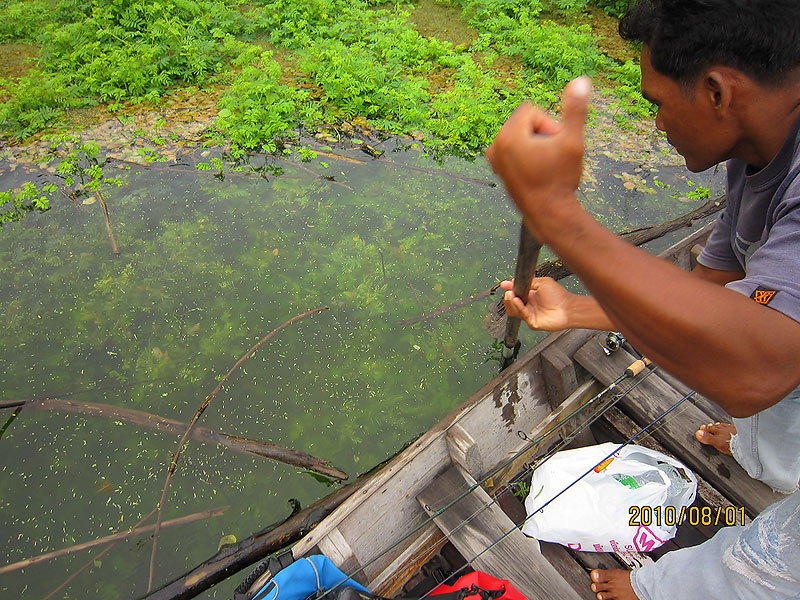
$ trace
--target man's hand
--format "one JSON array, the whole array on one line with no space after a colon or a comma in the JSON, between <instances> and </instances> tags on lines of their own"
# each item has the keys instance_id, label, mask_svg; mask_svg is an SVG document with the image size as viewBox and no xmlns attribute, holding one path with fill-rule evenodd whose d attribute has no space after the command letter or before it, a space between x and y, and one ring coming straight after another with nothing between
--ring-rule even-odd
<instances>
[{"instance_id":1,"label":"man's hand","mask_svg":"<svg viewBox=\"0 0 800 600\"><path fill-rule=\"evenodd\" d=\"M568 308L569 297L573 295L568 292L551 277L533 278L527 302L523 303L513 292L513 280L501 282L501 287L506 290L503 300L507 314L512 317L518 317L525 321L532 330L559 331L569 327Z\"/></svg>"},{"instance_id":2,"label":"man's hand","mask_svg":"<svg viewBox=\"0 0 800 600\"><path fill-rule=\"evenodd\" d=\"M513 280L501 282L501 287L506 290L503 300L507 314L512 317L518 317L525 321L532 330L557 331L569 328L584 328L602 330L614 329L607 316L592 297L572 294L550 277L533 278L526 304L513 293Z\"/></svg>"},{"instance_id":3,"label":"man's hand","mask_svg":"<svg viewBox=\"0 0 800 600\"><path fill-rule=\"evenodd\" d=\"M527 103L519 106L504 125L486 152L486 158L504 182L509 193L522 214L526 224L536 239L547 242L546 225L551 218L558 218L559 204L566 202L579 206L573 194L580 183L584 146L583 132L592 82L586 77L579 77L568 84L564 91L562 121L558 122L541 110Z\"/></svg>"}]
</instances>

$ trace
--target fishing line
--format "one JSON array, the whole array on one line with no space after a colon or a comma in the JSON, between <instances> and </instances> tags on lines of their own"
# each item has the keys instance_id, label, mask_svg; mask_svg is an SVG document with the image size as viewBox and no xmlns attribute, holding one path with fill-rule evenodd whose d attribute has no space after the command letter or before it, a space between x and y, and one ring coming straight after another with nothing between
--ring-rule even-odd
<instances>
[{"instance_id":1,"label":"fishing line","mask_svg":"<svg viewBox=\"0 0 800 600\"><path fill-rule=\"evenodd\" d=\"M317 600L321 600L344 583L363 571L386 554L426 526L433 522L435 518L442 514L512 463L520 456L555 433L570 419L619 386L621 382L637 375L647 367L647 373L642 379L648 377L658 368L646 359L639 359L624 370L623 374L601 391L585 404L557 422L551 429L535 438L504 462L441 508L436 511L406 534L367 562L353 571L343 580L324 592ZM637 385L633 385L620 395L615 397L613 403L608 406L606 410L628 395ZM493 504L495 500L480 509L484 510ZM461 527L467 524L468 519L457 527ZM599 418L603 414L598 414L595 419ZM537 466L541 466L541 461Z\"/></svg>"},{"instance_id":2,"label":"fishing line","mask_svg":"<svg viewBox=\"0 0 800 600\"><path fill-rule=\"evenodd\" d=\"M594 423L632 391L644 382L644 380L659 368L654 364L643 376L635 381L624 393L614 397L610 402L600 408L583 423L571 434L563 439L560 443L537 460L535 464L528 465L508 483L514 483L532 473ZM468 516L451 531L455 532L473 520L479 514L491 506L497 503L502 495L514 492L508 486L504 486L487 504L480 507L472 514ZM411 561L432 550L437 550L450 540L446 537L422 549L416 554L412 555ZM560 423L553 427L555 431L560 428ZM569 417L573 416L580 411L573 411ZM588 407L588 403L581 407ZM455 502L462 499L458 498Z\"/></svg>"},{"instance_id":3,"label":"fishing line","mask_svg":"<svg viewBox=\"0 0 800 600\"><path fill-rule=\"evenodd\" d=\"M621 450L644 434L648 429L671 413L679 406L696 395L695 391L691 391L672 406L628 439L621 445L568 485L540 507L527 516L522 522L516 525L471 559L467 560L466 564L455 571L450 577L457 575L481 556L503 541L514 531L521 528L526 522L536 514L540 512L557 498L570 489L595 469L611 458ZM425 599L434 589L421 596L420 600ZM682 411L669 420L672 421L685 411ZM662 426L667 425L666 421Z\"/></svg>"},{"instance_id":4,"label":"fishing line","mask_svg":"<svg viewBox=\"0 0 800 600\"><path fill-rule=\"evenodd\" d=\"M586 421L577 427L575 431L565 437L552 449L539 458L536 463L527 467L511 481L516 481L534 471L541 466L554 455L571 442L579 435L594 423L641 384L659 368L654 365L640 378L636 379L634 383L622 394L614 396L608 403L597 408L594 414L588 417ZM588 407L591 402L580 408ZM579 411L572 411L575 414ZM559 424L556 429L560 428Z\"/></svg>"}]
</instances>

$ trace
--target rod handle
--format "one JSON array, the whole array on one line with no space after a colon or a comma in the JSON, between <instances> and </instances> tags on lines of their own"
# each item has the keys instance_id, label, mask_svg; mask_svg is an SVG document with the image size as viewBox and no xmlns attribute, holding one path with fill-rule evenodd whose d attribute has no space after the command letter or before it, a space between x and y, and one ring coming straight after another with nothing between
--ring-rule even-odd
<instances>
[{"instance_id":1,"label":"rod handle","mask_svg":"<svg viewBox=\"0 0 800 600\"><path fill-rule=\"evenodd\" d=\"M648 358L644 357L641 359L639 359L630 364L625 371L625 375L628 377L632 377L637 375L646 367L652 364L652 363Z\"/></svg>"}]
</instances>

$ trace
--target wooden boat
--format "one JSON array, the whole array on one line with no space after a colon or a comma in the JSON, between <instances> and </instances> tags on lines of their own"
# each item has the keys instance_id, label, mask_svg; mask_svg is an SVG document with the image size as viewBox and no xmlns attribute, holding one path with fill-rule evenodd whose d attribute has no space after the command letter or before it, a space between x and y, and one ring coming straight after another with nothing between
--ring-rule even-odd
<instances>
[{"instance_id":1,"label":"wooden boat","mask_svg":"<svg viewBox=\"0 0 800 600\"><path fill-rule=\"evenodd\" d=\"M474 568L511 581L529 600L590 598L588 569L636 567L673 548L696 544L713 535L725 519L680 525L677 537L649 555L623 548L613 554L583 552L526 538L516 526L525 518L524 508L513 492L526 467L587 420L583 412L558 427L556 432L538 443L532 443L618 378L635 358L623 348L613 352L606 348L606 332L571 330L550 335L372 475L291 548L295 558L321 553L332 559L342 571L380 596L391 597L408 593L423 594L436 580ZM682 406L680 416L664 422L636 443L670 454L692 469L699 479L697 506L713 516L729 507L747 521L779 497L765 485L749 478L730 456L725 456L695 442L694 433L700 424L727 418L712 402L699 398ZM623 442L686 394L685 386L657 370L627 386L622 400L571 443L583 445L606 441ZM661 256L688 270L711 228L706 226L664 252Z\"/></svg>"}]
</instances>

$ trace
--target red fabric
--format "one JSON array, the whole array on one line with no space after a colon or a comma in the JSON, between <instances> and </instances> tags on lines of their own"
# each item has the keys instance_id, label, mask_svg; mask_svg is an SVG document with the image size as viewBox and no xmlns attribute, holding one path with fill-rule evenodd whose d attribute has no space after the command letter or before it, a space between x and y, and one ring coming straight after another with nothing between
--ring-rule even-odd
<instances>
[{"instance_id":1,"label":"red fabric","mask_svg":"<svg viewBox=\"0 0 800 600\"><path fill-rule=\"evenodd\" d=\"M429 595L435 595L453 592L457 592L464 588L470 588L473 584L483 589L490 591L502 589L506 591L498 600L527 600L525 596L520 592L507 580L502 580L479 571L475 571L459 578L453 586L441 584L434 589ZM465 600L480 600L479 594L474 594L466 596Z\"/></svg>"}]
</instances>

